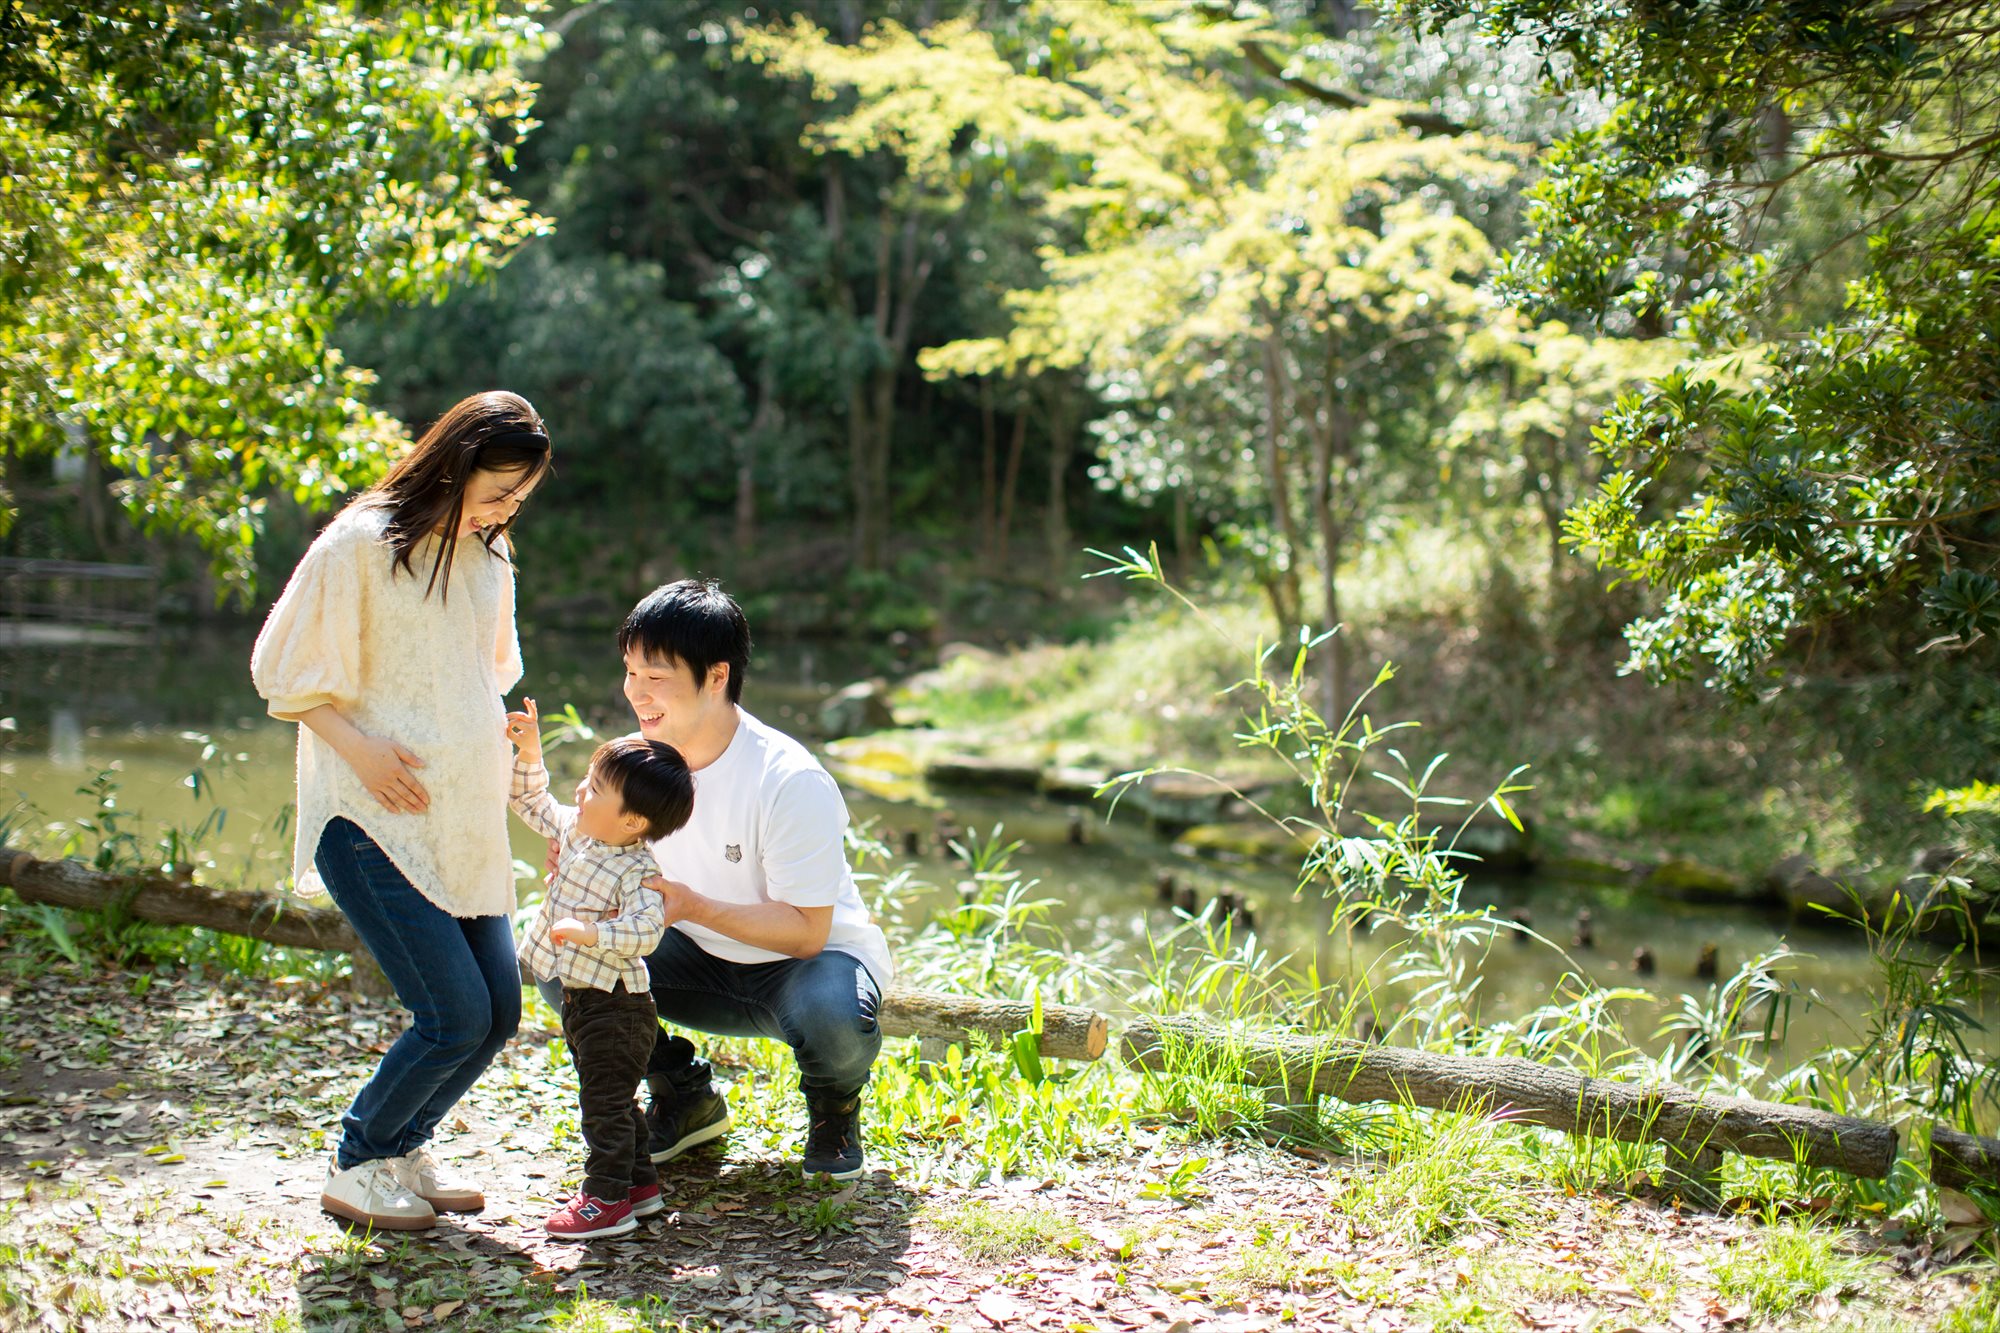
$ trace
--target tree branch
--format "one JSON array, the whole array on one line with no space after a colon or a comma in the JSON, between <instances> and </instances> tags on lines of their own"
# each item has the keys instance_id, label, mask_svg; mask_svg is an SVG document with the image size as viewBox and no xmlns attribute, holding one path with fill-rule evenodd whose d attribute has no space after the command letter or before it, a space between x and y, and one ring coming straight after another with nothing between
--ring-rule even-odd
<instances>
[{"instance_id":1,"label":"tree branch","mask_svg":"<svg viewBox=\"0 0 2000 1333\"><path fill-rule=\"evenodd\" d=\"M1346 110L1358 110L1370 105L1371 100L1317 83L1302 76L1286 73L1283 67L1259 41L1245 41L1240 49L1251 65L1289 88L1323 104ZM1398 113L1396 119L1403 126L1421 135L1456 135L1470 132L1470 128L1438 113L1412 109Z\"/></svg>"}]
</instances>

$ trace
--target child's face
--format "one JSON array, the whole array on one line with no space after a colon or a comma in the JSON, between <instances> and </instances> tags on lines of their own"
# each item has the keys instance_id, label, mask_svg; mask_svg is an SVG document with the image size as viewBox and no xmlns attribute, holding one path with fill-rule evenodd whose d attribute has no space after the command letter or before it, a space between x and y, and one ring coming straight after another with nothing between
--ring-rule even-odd
<instances>
[{"instance_id":1,"label":"child's face","mask_svg":"<svg viewBox=\"0 0 2000 1333\"><path fill-rule=\"evenodd\" d=\"M578 833L612 845L628 845L642 839L645 828L644 817L626 811L620 792L602 781L594 770L589 776L586 789L579 801L576 828Z\"/></svg>"}]
</instances>

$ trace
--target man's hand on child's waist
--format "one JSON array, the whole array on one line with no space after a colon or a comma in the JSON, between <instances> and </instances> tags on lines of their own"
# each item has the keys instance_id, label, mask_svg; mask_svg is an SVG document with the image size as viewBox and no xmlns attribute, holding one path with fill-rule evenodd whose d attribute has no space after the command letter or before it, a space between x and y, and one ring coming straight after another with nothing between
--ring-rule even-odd
<instances>
[{"instance_id":1,"label":"man's hand on child's waist","mask_svg":"<svg viewBox=\"0 0 2000 1333\"><path fill-rule=\"evenodd\" d=\"M642 880L642 886L653 890L662 896L665 908L665 921L668 926L692 917L697 896L689 886L681 882L669 880L660 875L651 875Z\"/></svg>"}]
</instances>

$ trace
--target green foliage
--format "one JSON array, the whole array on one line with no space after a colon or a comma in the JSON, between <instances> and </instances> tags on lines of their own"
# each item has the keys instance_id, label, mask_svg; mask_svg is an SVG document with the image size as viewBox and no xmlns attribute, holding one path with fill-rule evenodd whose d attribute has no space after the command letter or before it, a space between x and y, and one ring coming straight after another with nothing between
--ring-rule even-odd
<instances>
[{"instance_id":1,"label":"green foliage","mask_svg":"<svg viewBox=\"0 0 2000 1333\"><path fill-rule=\"evenodd\" d=\"M500 0L390 4L374 0L235 0L193 8L164 0L19 0L0 15L0 425L17 453L94 452L114 474L125 511L149 533L188 532L201 540L226 584L247 592L265 495L276 492L317 507L370 480L403 437L400 427L361 400L369 377L345 364L327 342L332 320L361 300L419 301L495 265L515 243L544 225L493 180L527 121L529 93L510 63L536 42L537 26Z\"/></svg>"},{"instance_id":2,"label":"green foliage","mask_svg":"<svg viewBox=\"0 0 2000 1333\"><path fill-rule=\"evenodd\" d=\"M346 355L380 369L383 395L418 420L444 410L468 383L503 384L536 402L554 430L565 506L596 511L582 559L599 561L604 525L627 512L634 524L693 517L704 505L726 504L736 483L730 450L686 448L693 438L729 438L746 425L749 408L733 368L710 341L706 317L691 304L663 298L666 278L658 264L612 254L566 257L547 243L529 247L492 280L458 292L439 310L417 318L401 309L375 311L348 325L341 338ZM551 550L540 563L559 563L565 553Z\"/></svg>"},{"instance_id":3,"label":"green foliage","mask_svg":"<svg viewBox=\"0 0 2000 1333\"><path fill-rule=\"evenodd\" d=\"M1631 338L1681 337L1718 361L1682 368L1623 398L1599 427L1597 447L1615 468L1571 517L1568 537L1610 569L1658 587L1661 604L1629 627L1632 666L1660 679L1693 678L1740 693L1775 686L1809 640L1850 623L1904 651L1970 647L2000 630L1994 534L2000 507L2000 415L1991 390L1999 364L2000 140L1988 131L2000 65L1991 0L1805 6L1777 0L1656 7L1544 0L1404 0L1400 8L1430 29L1471 18L1491 37L1533 43L1556 85L1613 101L1605 122L1576 129L1550 150L1529 200L1527 241L1507 260L1500 286L1532 318L1560 318Z\"/></svg>"},{"instance_id":4,"label":"green foliage","mask_svg":"<svg viewBox=\"0 0 2000 1333\"><path fill-rule=\"evenodd\" d=\"M1339 618L1333 570L1365 520L1422 462L1456 383L1450 346L1487 313L1476 291L1490 247L1468 213L1507 184L1516 153L1497 139L1417 134L1395 103L1337 109L1279 98L1231 71L1235 56L1293 36L1261 11L1225 18L1206 6L1111 3L1085 8L1032 5L1019 22L1040 39L1009 44L968 21L941 23L921 32L884 21L850 44L802 23L745 32L747 51L813 83L840 111L814 127L820 142L850 153L882 148L899 155L913 180L956 191L963 142L989 161L1043 163L1048 177L1026 196L1049 220L1039 271L1004 296L1008 328L926 349L918 360L931 375L1043 375L1081 369L1114 412L1098 429L1101 481L1135 499L1197 504L1251 560L1284 630L1304 619L1302 576L1317 541L1325 618ZM1338 654L1329 646L1330 686L1340 690Z\"/></svg>"},{"instance_id":5,"label":"green foliage","mask_svg":"<svg viewBox=\"0 0 2000 1333\"><path fill-rule=\"evenodd\" d=\"M1186 1157L1140 1187L1140 1197L1172 1202L1184 1208L1204 1199L1208 1192L1201 1180L1209 1165L1207 1156Z\"/></svg>"}]
</instances>

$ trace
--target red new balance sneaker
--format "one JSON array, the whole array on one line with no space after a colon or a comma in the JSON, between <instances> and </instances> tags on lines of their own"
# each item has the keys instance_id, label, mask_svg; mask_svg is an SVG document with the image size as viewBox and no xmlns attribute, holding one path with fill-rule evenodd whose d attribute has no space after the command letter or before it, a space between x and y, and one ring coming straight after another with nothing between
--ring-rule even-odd
<instances>
[{"instance_id":1,"label":"red new balance sneaker","mask_svg":"<svg viewBox=\"0 0 2000 1333\"><path fill-rule=\"evenodd\" d=\"M637 1226L629 1200L608 1201L580 1190L572 1200L545 1221L544 1228L549 1235L560 1239L583 1240L623 1235L636 1230Z\"/></svg>"}]
</instances>

